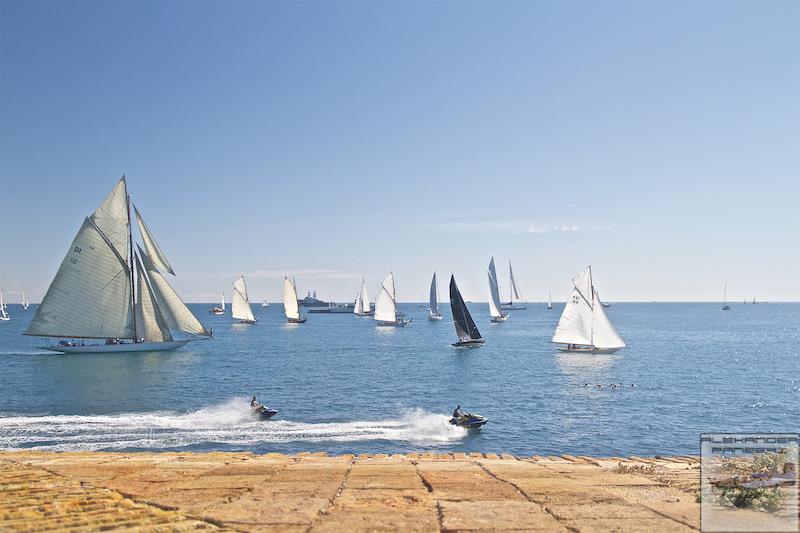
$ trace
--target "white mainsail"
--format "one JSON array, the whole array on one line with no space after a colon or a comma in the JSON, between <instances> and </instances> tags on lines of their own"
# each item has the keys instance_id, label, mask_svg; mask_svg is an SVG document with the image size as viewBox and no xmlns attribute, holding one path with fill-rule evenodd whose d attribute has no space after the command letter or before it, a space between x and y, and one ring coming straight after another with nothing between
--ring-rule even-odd
<instances>
[{"instance_id":1,"label":"white mainsail","mask_svg":"<svg viewBox=\"0 0 800 533\"><path fill-rule=\"evenodd\" d=\"M232 318L247 321L256 321L251 308L247 294L245 281L243 276L241 276L235 280L233 286L231 310L232 310Z\"/></svg>"},{"instance_id":2,"label":"white mainsail","mask_svg":"<svg viewBox=\"0 0 800 533\"><path fill-rule=\"evenodd\" d=\"M488 272L489 292L489 304L490 316L493 318L500 318L506 316L500 310L500 299L495 266L493 257L490 261Z\"/></svg>"},{"instance_id":3,"label":"white mainsail","mask_svg":"<svg viewBox=\"0 0 800 533\"><path fill-rule=\"evenodd\" d=\"M397 322L397 318L394 279L391 271L383 281L380 293L376 301L376 305L375 312L373 316L374 320L384 322Z\"/></svg>"},{"instance_id":4,"label":"white mainsail","mask_svg":"<svg viewBox=\"0 0 800 533\"><path fill-rule=\"evenodd\" d=\"M5 301L4 298L2 290L0 290L0 319L5 320L3 321L9 320L9 316L6 311Z\"/></svg>"},{"instance_id":5,"label":"white mainsail","mask_svg":"<svg viewBox=\"0 0 800 533\"><path fill-rule=\"evenodd\" d=\"M554 343L575 344L593 346L592 336L593 308L592 302L593 300L592 291L591 267L587 267L576 275L573 279L574 288L561 316L552 339Z\"/></svg>"},{"instance_id":6,"label":"white mainsail","mask_svg":"<svg viewBox=\"0 0 800 533\"><path fill-rule=\"evenodd\" d=\"M134 204L134 211L144 246L144 249L150 259L156 267L175 276L175 273L155 239Z\"/></svg>"},{"instance_id":7,"label":"white mainsail","mask_svg":"<svg viewBox=\"0 0 800 533\"><path fill-rule=\"evenodd\" d=\"M593 308L593 340L592 344L596 347L609 349L614 348L622 348L627 346L609 319L605 312L604 307L600 302L596 290L595 292L595 300Z\"/></svg>"},{"instance_id":8,"label":"white mainsail","mask_svg":"<svg viewBox=\"0 0 800 533\"><path fill-rule=\"evenodd\" d=\"M160 310L169 328L174 331L179 331L194 335L211 337L211 335L188 308L177 293L153 264L143 250L139 247L138 252L147 273L154 294Z\"/></svg>"},{"instance_id":9,"label":"white mainsail","mask_svg":"<svg viewBox=\"0 0 800 533\"><path fill-rule=\"evenodd\" d=\"M286 318L292 320L299 320L300 318L299 308L296 290L296 287L292 281L285 275L284 281L283 298L285 314Z\"/></svg>"},{"instance_id":10,"label":"white mainsail","mask_svg":"<svg viewBox=\"0 0 800 533\"><path fill-rule=\"evenodd\" d=\"M117 193L121 183L124 204L124 180L121 180L97 212L91 218L86 218L26 331L25 335L82 338L134 338L133 321L133 310L129 267L119 251L127 252L127 239L118 247L98 226L95 221L100 221L113 231L118 231L114 218L106 213L117 212L109 206L118 200ZM103 216L95 216L103 209Z\"/></svg>"},{"instance_id":11,"label":"white mainsail","mask_svg":"<svg viewBox=\"0 0 800 533\"><path fill-rule=\"evenodd\" d=\"M359 288L354 306L354 308L353 313L358 315L359 314L363 314L363 307L361 297L361 291Z\"/></svg>"},{"instance_id":12,"label":"white mainsail","mask_svg":"<svg viewBox=\"0 0 800 533\"><path fill-rule=\"evenodd\" d=\"M434 272L432 279L430 288L429 301L429 306L430 314L434 316L439 316L438 301L438 290L436 272Z\"/></svg>"},{"instance_id":13,"label":"white mainsail","mask_svg":"<svg viewBox=\"0 0 800 533\"><path fill-rule=\"evenodd\" d=\"M225 301L224 292L225 291L221 292L221 310L224 312L226 310L225 305Z\"/></svg>"},{"instance_id":14,"label":"white mainsail","mask_svg":"<svg viewBox=\"0 0 800 533\"><path fill-rule=\"evenodd\" d=\"M156 301L151 289L139 256L136 254L138 298L135 304L136 320L136 338L148 342L159 342L172 341L173 339L165 320Z\"/></svg>"},{"instance_id":15,"label":"white mainsail","mask_svg":"<svg viewBox=\"0 0 800 533\"><path fill-rule=\"evenodd\" d=\"M516 279L514 275L510 259L509 261L509 271L511 290L511 296L510 300L513 304L514 299L518 300L522 300Z\"/></svg>"}]
</instances>

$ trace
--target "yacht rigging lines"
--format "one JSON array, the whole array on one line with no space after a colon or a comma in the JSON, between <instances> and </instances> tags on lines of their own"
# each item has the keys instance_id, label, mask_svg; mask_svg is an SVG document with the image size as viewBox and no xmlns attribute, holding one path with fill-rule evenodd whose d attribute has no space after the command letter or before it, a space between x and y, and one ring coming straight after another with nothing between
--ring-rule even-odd
<instances>
[{"instance_id":1,"label":"yacht rigging lines","mask_svg":"<svg viewBox=\"0 0 800 533\"><path fill-rule=\"evenodd\" d=\"M164 277L162 271L174 275L174 271L136 208L134 210L144 249L137 244L134 251L130 208L132 204L128 194L125 176L123 176L93 214L85 219L47 292L38 307L25 335L77 339L82 339L81 343L63 340L55 346L43 347L49 350L66 353L94 353L160 351L174 350L193 340L211 337L211 333L201 324ZM105 344L86 344L85 339L105 339ZM187 334L188 338L174 339L173 332Z\"/></svg>"}]
</instances>

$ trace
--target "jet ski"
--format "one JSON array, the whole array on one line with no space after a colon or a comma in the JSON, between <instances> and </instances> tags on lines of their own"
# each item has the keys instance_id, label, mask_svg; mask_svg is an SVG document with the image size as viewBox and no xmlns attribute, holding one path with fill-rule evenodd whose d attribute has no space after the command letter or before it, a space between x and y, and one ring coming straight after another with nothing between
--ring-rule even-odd
<instances>
[{"instance_id":1,"label":"jet ski","mask_svg":"<svg viewBox=\"0 0 800 533\"><path fill-rule=\"evenodd\" d=\"M254 414L262 420L267 420L271 418L279 412L264 405L259 405L252 408Z\"/></svg>"},{"instance_id":2,"label":"jet ski","mask_svg":"<svg viewBox=\"0 0 800 533\"><path fill-rule=\"evenodd\" d=\"M470 429L479 428L483 425L488 422L488 419L478 414L464 413L458 417L454 417L449 420L450 424Z\"/></svg>"}]
</instances>

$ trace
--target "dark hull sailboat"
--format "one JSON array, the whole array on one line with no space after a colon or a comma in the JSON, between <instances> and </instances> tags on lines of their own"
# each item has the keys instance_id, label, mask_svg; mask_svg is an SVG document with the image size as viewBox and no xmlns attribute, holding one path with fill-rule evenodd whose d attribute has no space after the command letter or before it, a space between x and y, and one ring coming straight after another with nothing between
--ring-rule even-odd
<instances>
[{"instance_id":1,"label":"dark hull sailboat","mask_svg":"<svg viewBox=\"0 0 800 533\"><path fill-rule=\"evenodd\" d=\"M450 302L456 331L458 338L458 342L451 344L455 347L476 347L484 344L485 342L477 328L469 312L457 286L453 275L451 275L450 286Z\"/></svg>"}]
</instances>

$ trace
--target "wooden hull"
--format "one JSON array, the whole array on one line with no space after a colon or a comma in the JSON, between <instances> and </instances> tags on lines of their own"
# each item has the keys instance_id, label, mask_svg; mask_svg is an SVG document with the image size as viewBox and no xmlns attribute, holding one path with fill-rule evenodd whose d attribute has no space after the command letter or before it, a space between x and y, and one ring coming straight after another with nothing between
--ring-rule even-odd
<instances>
[{"instance_id":1,"label":"wooden hull","mask_svg":"<svg viewBox=\"0 0 800 533\"><path fill-rule=\"evenodd\" d=\"M307 317L301 317L297 319L293 318L289 318L288 317L287 322L293 324L301 324L306 322L307 321Z\"/></svg>"},{"instance_id":2,"label":"wooden hull","mask_svg":"<svg viewBox=\"0 0 800 533\"><path fill-rule=\"evenodd\" d=\"M570 347L565 345L560 345L556 347L560 352L581 353L609 354L611 354L615 352L622 348L603 348L591 346L574 346Z\"/></svg>"},{"instance_id":3,"label":"wooden hull","mask_svg":"<svg viewBox=\"0 0 800 533\"><path fill-rule=\"evenodd\" d=\"M92 353L119 353L140 352L171 351L180 348L189 342L189 340L178 340L180 341L158 342L128 343L107 345L103 344L84 345L74 346L47 346L42 348L47 350L69 354Z\"/></svg>"},{"instance_id":4,"label":"wooden hull","mask_svg":"<svg viewBox=\"0 0 800 533\"><path fill-rule=\"evenodd\" d=\"M256 323L257 321L257 319L251 320L240 319L239 322L241 324L247 324L252 325Z\"/></svg>"},{"instance_id":5,"label":"wooden hull","mask_svg":"<svg viewBox=\"0 0 800 533\"><path fill-rule=\"evenodd\" d=\"M397 321L393 322L378 321L377 326L390 327L405 327L412 320L408 319L399 318Z\"/></svg>"}]
</instances>

